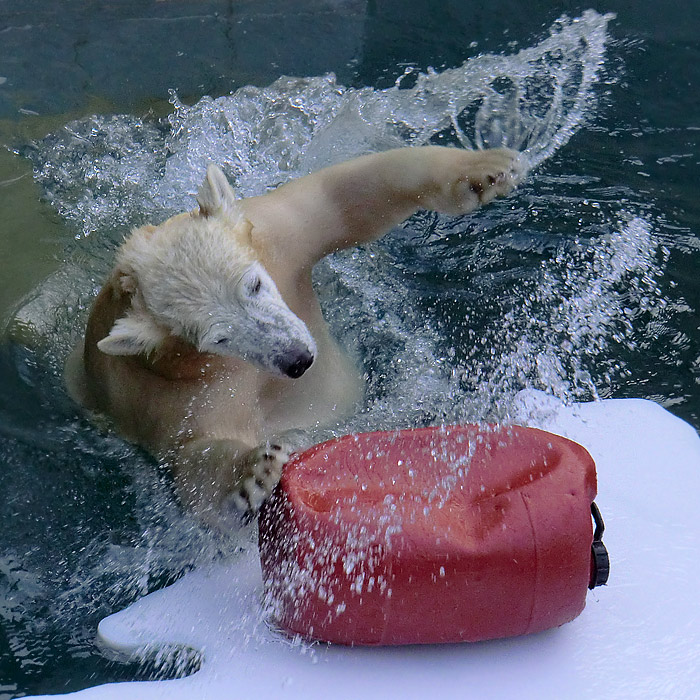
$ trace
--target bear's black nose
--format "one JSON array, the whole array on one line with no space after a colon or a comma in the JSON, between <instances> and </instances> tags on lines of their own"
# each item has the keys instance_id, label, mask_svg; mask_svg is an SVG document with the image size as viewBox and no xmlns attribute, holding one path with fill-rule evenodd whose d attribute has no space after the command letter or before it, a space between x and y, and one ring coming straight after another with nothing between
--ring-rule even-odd
<instances>
[{"instance_id":1,"label":"bear's black nose","mask_svg":"<svg viewBox=\"0 0 700 700\"><path fill-rule=\"evenodd\" d=\"M287 367L283 368L283 372L290 378L299 378L307 371L314 361L314 356L308 352L304 352L296 357Z\"/></svg>"}]
</instances>

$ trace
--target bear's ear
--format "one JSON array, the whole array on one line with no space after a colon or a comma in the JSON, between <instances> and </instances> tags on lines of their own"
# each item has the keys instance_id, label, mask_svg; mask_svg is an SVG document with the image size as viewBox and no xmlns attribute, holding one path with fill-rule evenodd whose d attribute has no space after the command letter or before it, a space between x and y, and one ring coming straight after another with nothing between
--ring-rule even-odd
<instances>
[{"instance_id":1,"label":"bear's ear","mask_svg":"<svg viewBox=\"0 0 700 700\"><path fill-rule=\"evenodd\" d=\"M130 355L147 354L156 349L169 335L168 331L153 321L148 314L141 312L132 312L117 320L114 324L108 335L97 343L98 349L108 355L126 356Z\"/></svg>"},{"instance_id":2,"label":"bear's ear","mask_svg":"<svg viewBox=\"0 0 700 700\"><path fill-rule=\"evenodd\" d=\"M200 214L203 216L210 216L220 212L232 213L237 210L235 193L224 174L218 166L210 164L207 169L207 173L204 181L197 195L197 201L200 207Z\"/></svg>"}]
</instances>

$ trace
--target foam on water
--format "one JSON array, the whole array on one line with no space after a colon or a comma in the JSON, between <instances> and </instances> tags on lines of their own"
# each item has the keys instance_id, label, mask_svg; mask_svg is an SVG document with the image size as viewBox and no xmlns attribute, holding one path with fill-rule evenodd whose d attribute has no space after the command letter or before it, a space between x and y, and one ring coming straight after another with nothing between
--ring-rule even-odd
<instances>
[{"instance_id":1,"label":"foam on water","mask_svg":"<svg viewBox=\"0 0 700 700\"><path fill-rule=\"evenodd\" d=\"M548 174L543 166L594 116L604 69L608 16L589 11L578 19L561 18L541 43L511 55L481 55L449 70L404 74L390 90L338 86L334 76L282 78L266 88L245 87L226 97L204 98L190 107L173 95L173 114L157 124L128 116L96 116L75 122L27 149L48 199L73 228L75 239L67 242L66 263L19 311L14 322L30 330L41 343L40 357L57 369L84 327L86 311L110 265L114 250L131 227L191 208L209 160L221 164L242 196L257 195L289 179L352 156L398 146L443 143L471 147L507 145L522 150L534 172L518 193L469 218L452 219L421 213L381 243L332 255L316 268L314 281L332 330L363 365L367 381L366 403L337 433L437 423L508 419L514 395L525 387L541 388L567 401L607 394L625 368L618 349L634 352L640 327L663 315L664 301L656 285L660 271L652 223L638 212L621 208L618 195L589 200L595 183L577 175L575 163L566 175ZM181 517L168 492L137 451L125 447L117 460L135 482L139 543L106 547L99 541L62 596L68 607L89 599L99 579L117 578L120 597L141 594L160 573L179 569L218 553L220 542L209 547L202 532ZM105 438L81 424L82 440L98 452ZM300 444L331 436L326 430L298 436Z\"/></svg>"}]
</instances>

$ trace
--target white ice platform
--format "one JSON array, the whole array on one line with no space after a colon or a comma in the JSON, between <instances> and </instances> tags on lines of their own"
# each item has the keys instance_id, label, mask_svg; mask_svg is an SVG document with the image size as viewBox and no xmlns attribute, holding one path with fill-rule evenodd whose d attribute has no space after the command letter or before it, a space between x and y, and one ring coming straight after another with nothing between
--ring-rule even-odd
<instances>
[{"instance_id":1,"label":"white ice platform","mask_svg":"<svg viewBox=\"0 0 700 700\"><path fill-rule=\"evenodd\" d=\"M694 429L649 400L610 400L567 407L535 391L520 395L519 422L561 434L585 445L597 462L599 485L598 503L606 522L605 542L612 560L609 585L590 591L583 615L559 629L527 637L470 644L392 648L352 648L292 643L260 622L259 602L261 579L255 548L224 562L188 574L171 587L152 594L100 623L102 642L125 652L163 645L185 645L203 653L201 669L192 676L172 681L111 684L71 694L76 699L146 700L152 698L199 700L234 700L238 698L361 699L385 698L526 699L687 699L700 697L700 439Z\"/></svg>"}]
</instances>

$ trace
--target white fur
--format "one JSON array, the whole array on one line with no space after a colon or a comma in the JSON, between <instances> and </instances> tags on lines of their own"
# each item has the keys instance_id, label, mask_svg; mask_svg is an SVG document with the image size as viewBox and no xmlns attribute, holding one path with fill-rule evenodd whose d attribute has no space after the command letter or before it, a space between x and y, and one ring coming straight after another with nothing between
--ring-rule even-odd
<instances>
[{"instance_id":1,"label":"white fur","mask_svg":"<svg viewBox=\"0 0 700 700\"><path fill-rule=\"evenodd\" d=\"M210 216L222 213L231 216L240 215L234 191L223 172L215 164L210 164L207 169L206 177L197 195L197 201L200 206L200 213L204 216Z\"/></svg>"},{"instance_id":2,"label":"white fur","mask_svg":"<svg viewBox=\"0 0 700 700\"><path fill-rule=\"evenodd\" d=\"M193 344L202 352L239 357L275 374L285 375L284 369L300 355L316 356L316 345L307 327L286 305L273 281L257 258L250 236L250 224L242 219L233 199L233 192L219 168L209 166L205 183L199 193L200 213L178 216L158 228L145 227L134 232L119 252L117 265L122 275L122 288L133 293L132 309L122 318L118 319L107 337L98 343L100 351L114 355L133 355L152 352L170 334Z\"/></svg>"}]
</instances>

